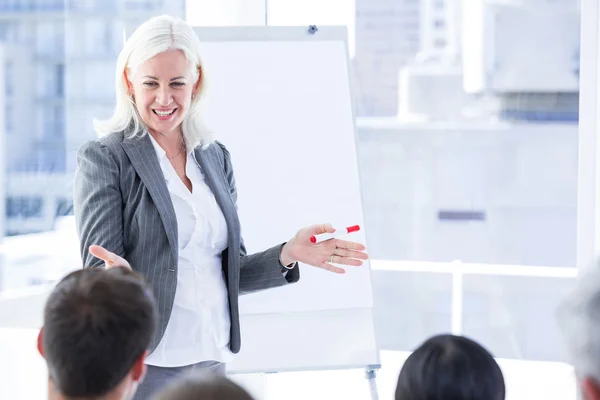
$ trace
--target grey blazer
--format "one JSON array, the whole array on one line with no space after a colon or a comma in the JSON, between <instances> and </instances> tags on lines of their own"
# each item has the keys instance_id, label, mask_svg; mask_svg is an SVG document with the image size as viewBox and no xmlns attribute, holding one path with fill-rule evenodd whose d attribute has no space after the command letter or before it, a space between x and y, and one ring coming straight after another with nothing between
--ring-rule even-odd
<instances>
[{"instance_id":1,"label":"grey blazer","mask_svg":"<svg viewBox=\"0 0 600 400\"><path fill-rule=\"evenodd\" d=\"M132 267L144 276L153 290L158 305L159 317L158 329L151 343L150 350L154 350L160 341L166 329L172 308L177 284L178 237L176 216L156 153L149 137L128 138L120 131L100 139L84 143L79 150L74 185L74 210L84 268L102 266L103 262L89 253L89 245L97 244L128 260ZM229 153L222 144L216 142L203 149L199 147L194 150L197 162L224 215L228 230L228 246L222 255L223 270L229 294L229 304L231 320L231 332L230 347L233 353L239 352L241 343L238 301L239 295L296 282L299 278L299 269L297 265L284 276L279 261L280 244L260 253L247 255L242 238L236 205L237 196L234 176Z\"/></svg>"}]
</instances>

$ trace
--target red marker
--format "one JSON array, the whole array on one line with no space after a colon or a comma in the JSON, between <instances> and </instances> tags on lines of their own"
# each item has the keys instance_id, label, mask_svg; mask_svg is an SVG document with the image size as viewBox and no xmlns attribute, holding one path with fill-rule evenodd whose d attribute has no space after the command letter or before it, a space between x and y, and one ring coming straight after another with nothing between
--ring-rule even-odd
<instances>
[{"instance_id":1,"label":"red marker","mask_svg":"<svg viewBox=\"0 0 600 400\"><path fill-rule=\"evenodd\" d=\"M346 228L340 229L336 229L336 232L332 233L324 233L312 236L311 235L310 241L315 244L327 240L339 237L339 236L350 233L360 231L360 225L355 225Z\"/></svg>"}]
</instances>

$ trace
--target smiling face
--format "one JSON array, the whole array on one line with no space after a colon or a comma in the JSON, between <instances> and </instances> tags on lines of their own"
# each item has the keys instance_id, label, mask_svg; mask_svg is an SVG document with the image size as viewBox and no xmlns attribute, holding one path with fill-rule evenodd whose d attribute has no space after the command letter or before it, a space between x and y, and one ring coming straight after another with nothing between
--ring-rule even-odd
<instances>
[{"instance_id":1,"label":"smiling face","mask_svg":"<svg viewBox=\"0 0 600 400\"><path fill-rule=\"evenodd\" d=\"M133 76L125 76L128 81L129 91L134 97L137 110L144 123L153 131L168 135L175 133L180 133L180 126L189 110L193 93L197 90L200 79L195 80L189 62L181 50L171 50L159 54L139 66L134 72Z\"/></svg>"}]
</instances>

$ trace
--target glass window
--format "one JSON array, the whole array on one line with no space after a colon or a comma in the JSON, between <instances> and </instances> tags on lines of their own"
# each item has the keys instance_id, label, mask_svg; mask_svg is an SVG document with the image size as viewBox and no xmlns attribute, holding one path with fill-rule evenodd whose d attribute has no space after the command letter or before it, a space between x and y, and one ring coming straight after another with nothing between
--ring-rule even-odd
<instances>
[{"instance_id":1,"label":"glass window","mask_svg":"<svg viewBox=\"0 0 600 400\"><path fill-rule=\"evenodd\" d=\"M40 62L37 67L37 71L38 77L37 82L38 92L37 90L38 96L43 97L59 98L64 96L64 64L55 64L47 62Z\"/></svg>"},{"instance_id":2,"label":"glass window","mask_svg":"<svg viewBox=\"0 0 600 400\"><path fill-rule=\"evenodd\" d=\"M88 63L85 69L85 73L82 77L86 83L86 97L92 99L104 99L108 101L112 101L114 93L114 74L115 72L114 61L109 59L108 61Z\"/></svg>"},{"instance_id":3,"label":"glass window","mask_svg":"<svg viewBox=\"0 0 600 400\"><path fill-rule=\"evenodd\" d=\"M435 28L441 28L445 27L445 21L443 20L436 19L433 24Z\"/></svg>"},{"instance_id":4,"label":"glass window","mask_svg":"<svg viewBox=\"0 0 600 400\"><path fill-rule=\"evenodd\" d=\"M160 2L156 0L123 0L123 5L124 9L129 10L151 10L159 5Z\"/></svg>"},{"instance_id":5,"label":"glass window","mask_svg":"<svg viewBox=\"0 0 600 400\"><path fill-rule=\"evenodd\" d=\"M15 23L5 22L5 26L4 39L5 40L9 43L14 43L17 41L18 37L19 28L18 24Z\"/></svg>"},{"instance_id":6,"label":"glass window","mask_svg":"<svg viewBox=\"0 0 600 400\"><path fill-rule=\"evenodd\" d=\"M5 127L7 134L12 134L14 129L14 120L13 109L12 105L8 104L6 105L5 114Z\"/></svg>"},{"instance_id":7,"label":"glass window","mask_svg":"<svg viewBox=\"0 0 600 400\"><path fill-rule=\"evenodd\" d=\"M342 25L347 27L348 31L348 42L351 55L355 53L355 29L356 13L362 10L358 2L351 1L345 0L269 0L267 12L268 16L268 24L274 26L282 26L295 25L299 26L318 25Z\"/></svg>"},{"instance_id":8,"label":"glass window","mask_svg":"<svg viewBox=\"0 0 600 400\"><path fill-rule=\"evenodd\" d=\"M434 46L438 48L442 48L446 46L447 44L446 40L442 38L436 38L434 41Z\"/></svg>"},{"instance_id":9,"label":"glass window","mask_svg":"<svg viewBox=\"0 0 600 400\"><path fill-rule=\"evenodd\" d=\"M65 2L65 0L37 0L37 9L40 11L59 11L64 10Z\"/></svg>"},{"instance_id":10,"label":"glass window","mask_svg":"<svg viewBox=\"0 0 600 400\"><path fill-rule=\"evenodd\" d=\"M64 97L64 93L65 83L64 75L65 71L64 64L59 64L55 66L55 72L56 76L55 81L56 81L55 92L56 96L60 97Z\"/></svg>"},{"instance_id":11,"label":"glass window","mask_svg":"<svg viewBox=\"0 0 600 400\"><path fill-rule=\"evenodd\" d=\"M81 33L85 31L85 20L81 18L67 17L65 21L64 30L65 28L65 55L68 61L84 56L86 51L86 41Z\"/></svg>"},{"instance_id":12,"label":"glass window","mask_svg":"<svg viewBox=\"0 0 600 400\"><path fill-rule=\"evenodd\" d=\"M55 81L55 76L52 72L52 65L46 63L42 63L37 66L37 96L42 97L48 96L54 93Z\"/></svg>"},{"instance_id":13,"label":"glass window","mask_svg":"<svg viewBox=\"0 0 600 400\"><path fill-rule=\"evenodd\" d=\"M67 72L64 76L65 84L65 96L67 101L70 102L85 97L85 89L86 85L85 76L85 64L81 61L73 61L64 66Z\"/></svg>"},{"instance_id":14,"label":"glass window","mask_svg":"<svg viewBox=\"0 0 600 400\"><path fill-rule=\"evenodd\" d=\"M37 24L36 43L36 51L37 55L46 56L62 57L62 53L64 52L64 26L63 22L59 20L60 21L53 21Z\"/></svg>"},{"instance_id":15,"label":"glass window","mask_svg":"<svg viewBox=\"0 0 600 400\"><path fill-rule=\"evenodd\" d=\"M90 12L108 10L114 10L114 0L69 0L69 12Z\"/></svg>"},{"instance_id":16,"label":"glass window","mask_svg":"<svg viewBox=\"0 0 600 400\"><path fill-rule=\"evenodd\" d=\"M576 258L579 67L580 17L577 2L567 6L564 2L524 2L517 7L499 2L481 2L484 14L468 2L458 9L455 1L432 0L429 4L438 16L427 23L426 37L421 29L423 1L354 0L355 52L353 59L363 206L371 259L396 260L397 269L373 270L373 287L378 335L385 350L408 351L427 335L455 329L483 342L496 356L520 360L566 361L554 319L554 307L573 281ZM340 18L346 8L337 5L328 9L312 8L312 2L300 2L298 11L282 0L269 2L269 17L273 24L305 24L304 15L310 15L313 20L337 11ZM424 328L414 334L397 327L406 325L396 311L398 306L415 314ZM424 304L422 293L437 293L441 304ZM404 279L418 279L418 290L409 290ZM480 273L458 277L462 265ZM461 299L458 307L451 307L448 298ZM398 290L402 291L402 299L390 302ZM551 51L538 43L553 43ZM435 268L447 269L448 273L434 272Z\"/></svg>"},{"instance_id":17,"label":"glass window","mask_svg":"<svg viewBox=\"0 0 600 400\"><path fill-rule=\"evenodd\" d=\"M5 63L5 83L4 81L5 88L5 92L6 96L12 96L13 92L14 83L13 80L13 63L9 60L8 59Z\"/></svg>"},{"instance_id":18,"label":"glass window","mask_svg":"<svg viewBox=\"0 0 600 400\"><path fill-rule=\"evenodd\" d=\"M37 31L36 50L37 54L42 55L54 54L58 50L56 45L60 37L57 33L55 23L51 22L46 22L44 23L37 24Z\"/></svg>"},{"instance_id":19,"label":"glass window","mask_svg":"<svg viewBox=\"0 0 600 400\"><path fill-rule=\"evenodd\" d=\"M86 22L85 27L85 37L86 45L85 43L86 55L93 56L103 56L110 52L112 45L112 26L108 21L100 20L91 20Z\"/></svg>"},{"instance_id":20,"label":"glass window","mask_svg":"<svg viewBox=\"0 0 600 400\"><path fill-rule=\"evenodd\" d=\"M52 139L57 138L61 138L64 136L63 111L61 106L54 106L49 108L47 112L48 118L48 122L51 122L51 129L46 130L45 136Z\"/></svg>"}]
</instances>

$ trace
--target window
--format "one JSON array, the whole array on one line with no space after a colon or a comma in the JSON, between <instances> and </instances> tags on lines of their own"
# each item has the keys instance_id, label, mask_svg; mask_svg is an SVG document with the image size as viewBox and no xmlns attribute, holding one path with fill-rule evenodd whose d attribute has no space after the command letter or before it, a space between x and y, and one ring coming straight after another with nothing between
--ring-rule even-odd
<instances>
[{"instance_id":1,"label":"window","mask_svg":"<svg viewBox=\"0 0 600 400\"><path fill-rule=\"evenodd\" d=\"M434 47L438 48L442 48L446 47L447 43L445 39L441 38L436 38L434 41Z\"/></svg>"},{"instance_id":2,"label":"window","mask_svg":"<svg viewBox=\"0 0 600 400\"><path fill-rule=\"evenodd\" d=\"M59 64L55 66L56 79L55 90L55 94L60 98L64 97L65 81L64 77L65 71L64 64Z\"/></svg>"},{"instance_id":3,"label":"window","mask_svg":"<svg viewBox=\"0 0 600 400\"><path fill-rule=\"evenodd\" d=\"M17 197L7 197L7 216L15 218L40 217L42 210L42 199L39 197L32 197L21 196Z\"/></svg>"},{"instance_id":4,"label":"window","mask_svg":"<svg viewBox=\"0 0 600 400\"><path fill-rule=\"evenodd\" d=\"M37 67L37 95L42 98L46 97L53 98L64 98L64 84L65 86L64 77L65 79L64 70L64 64L54 64L46 62L42 62Z\"/></svg>"},{"instance_id":5,"label":"window","mask_svg":"<svg viewBox=\"0 0 600 400\"><path fill-rule=\"evenodd\" d=\"M69 12L82 12L86 13L102 11L100 12L115 12L116 10L115 0L69 0Z\"/></svg>"},{"instance_id":6,"label":"window","mask_svg":"<svg viewBox=\"0 0 600 400\"><path fill-rule=\"evenodd\" d=\"M7 97L12 96L13 92L13 64L10 60L5 63L5 93Z\"/></svg>"},{"instance_id":7,"label":"window","mask_svg":"<svg viewBox=\"0 0 600 400\"><path fill-rule=\"evenodd\" d=\"M158 0L123 0L123 5L126 10L151 11L155 9L160 5Z\"/></svg>"},{"instance_id":8,"label":"window","mask_svg":"<svg viewBox=\"0 0 600 400\"><path fill-rule=\"evenodd\" d=\"M13 112L14 114L13 106L10 104L8 104L5 109L5 125L6 133L9 134L13 133L14 127L14 117Z\"/></svg>"},{"instance_id":9,"label":"window","mask_svg":"<svg viewBox=\"0 0 600 400\"><path fill-rule=\"evenodd\" d=\"M285 26L294 25L298 26L309 25L339 25L346 26L348 30L348 44L351 58L354 56L355 48L355 26L357 26L356 13L367 9L367 7L362 7L359 0L354 1L346 0L269 0L267 3L268 24L275 26ZM252 22L261 25L265 17L257 14ZM368 10L376 10L381 7L376 6ZM397 3L392 1L389 4ZM246 2L240 2L241 5Z\"/></svg>"},{"instance_id":10,"label":"window","mask_svg":"<svg viewBox=\"0 0 600 400\"><path fill-rule=\"evenodd\" d=\"M115 68L113 60L106 60L108 61L90 63L85 66L85 70L83 74L80 78L85 80L85 86L86 90L85 94L86 98L98 100L101 99L112 100L114 95L114 71Z\"/></svg>"},{"instance_id":11,"label":"window","mask_svg":"<svg viewBox=\"0 0 600 400\"><path fill-rule=\"evenodd\" d=\"M54 133L53 137L58 138L64 138L66 133L65 130L65 108L61 105L57 105L53 107L54 130L53 134Z\"/></svg>"},{"instance_id":12,"label":"window","mask_svg":"<svg viewBox=\"0 0 600 400\"><path fill-rule=\"evenodd\" d=\"M41 11L60 11L64 10L65 2L65 0L37 0L37 9Z\"/></svg>"},{"instance_id":13,"label":"window","mask_svg":"<svg viewBox=\"0 0 600 400\"><path fill-rule=\"evenodd\" d=\"M52 105L44 105L42 111L42 119L41 123L43 128L42 131L44 140L53 140L64 137L64 108L60 105L50 104Z\"/></svg>"},{"instance_id":14,"label":"window","mask_svg":"<svg viewBox=\"0 0 600 400\"><path fill-rule=\"evenodd\" d=\"M90 20L85 25L85 49L87 55L97 57L104 56L111 53L112 45L112 25L109 21L101 20Z\"/></svg>"},{"instance_id":15,"label":"window","mask_svg":"<svg viewBox=\"0 0 600 400\"><path fill-rule=\"evenodd\" d=\"M63 56L64 48L64 32L65 30L63 21L51 21L37 23L35 32L36 38L36 55L48 57L57 57L59 58Z\"/></svg>"}]
</instances>

